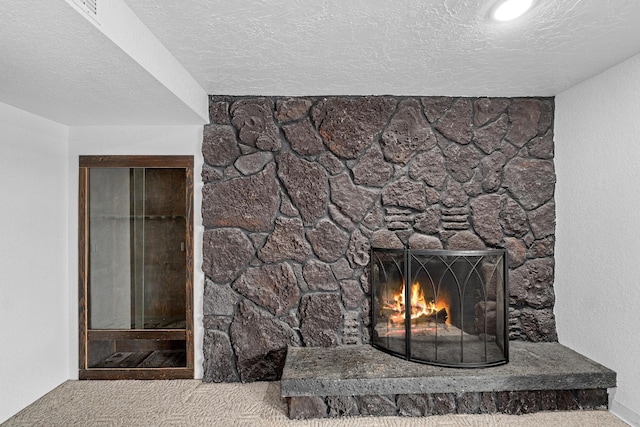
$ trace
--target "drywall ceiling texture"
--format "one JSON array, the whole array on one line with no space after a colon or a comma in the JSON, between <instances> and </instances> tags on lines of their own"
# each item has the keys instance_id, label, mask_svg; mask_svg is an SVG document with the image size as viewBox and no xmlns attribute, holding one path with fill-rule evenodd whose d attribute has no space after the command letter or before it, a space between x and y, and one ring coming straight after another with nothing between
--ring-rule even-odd
<instances>
[{"instance_id":1,"label":"drywall ceiling texture","mask_svg":"<svg viewBox=\"0 0 640 427\"><path fill-rule=\"evenodd\" d=\"M18 108L67 125L130 124L197 124L205 120L137 62L70 5L62 0L39 2L35 9L22 0L1 0L0 6L0 101ZM202 100L206 112L207 97L203 90ZM132 38L138 34L131 28Z\"/></svg>"},{"instance_id":2,"label":"drywall ceiling texture","mask_svg":"<svg viewBox=\"0 0 640 427\"><path fill-rule=\"evenodd\" d=\"M497 23L487 19L494 0L394 0L327 0L312 2L297 0L250 0L239 2L216 0L125 0L128 5L208 93L238 95L366 95L374 94L478 96L542 96L553 95L627 58L640 51L640 2L633 0L590 1L574 0L537 0L533 9L523 17L511 23Z\"/></svg>"}]
</instances>

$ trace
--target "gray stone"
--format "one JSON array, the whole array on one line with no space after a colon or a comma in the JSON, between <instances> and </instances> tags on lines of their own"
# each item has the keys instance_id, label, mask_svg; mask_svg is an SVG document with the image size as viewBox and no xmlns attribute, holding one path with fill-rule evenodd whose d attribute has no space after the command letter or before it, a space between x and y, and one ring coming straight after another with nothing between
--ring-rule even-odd
<instances>
[{"instance_id":1,"label":"gray stone","mask_svg":"<svg viewBox=\"0 0 640 427\"><path fill-rule=\"evenodd\" d=\"M341 230L334 224L327 220L321 220L312 230L307 231L307 238L314 252L322 261L329 262L333 262L344 256L349 240L349 236L345 232Z\"/></svg>"},{"instance_id":2,"label":"gray stone","mask_svg":"<svg viewBox=\"0 0 640 427\"><path fill-rule=\"evenodd\" d=\"M283 215L291 217L297 217L299 216L299 212L295 206L294 206L289 198L286 194L282 194L281 197L280 211Z\"/></svg>"},{"instance_id":3,"label":"gray stone","mask_svg":"<svg viewBox=\"0 0 640 427\"><path fill-rule=\"evenodd\" d=\"M404 395L433 393L486 392L574 389L593 389L615 387L616 373L556 342L534 342L510 341L509 346L509 363L489 368L452 369L411 362L388 354L367 345L341 346L330 348L290 347L286 365L280 383L282 396L316 395L320 389L323 395ZM398 407L400 407L400 396L398 396Z\"/></svg>"},{"instance_id":4,"label":"gray stone","mask_svg":"<svg viewBox=\"0 0 640 427\"><path fill-rule=\"evenodd\" d=\"M500 215L500 222L503 228L505 234L510 236L521 237L527 234L529 231L527 220L527 214L518 203L508 196L503 196L502 209Z\"/></svg>"},{"instance_id":5,"label":"gray stone","mask_svg":"<svg viewBox=\"0 0 640 427\"><path fill-rule=\"evenodd\" d=\"M479 196L471 201L470 205L472 214L471 219L475 231L489 246L498 246L502 241L503 236L501 226L499 222L499 218L501 206L501 197L497 193Z\"/></svg>"},{"instance_id":6,"label":"gray stone","mask_svg":"<svg viewBox=\"0 0 640 427\"><path fill-rule=\"evenodd\" d=\"M459 182L467 182L473 177L476 167L478 166L482 156L481 152L479 151L472 145L463 146L458 144L451 144L442 151L445 157L445 166L452 177Z\"/></svg>"},{"instance_id":7,"label":"gray stone","mask_svg":"<svg viewBox=\"0 0 640 427\"><path fill-rule=\"evenodd\" d=\"M371 207L377 197L377 193L373 191L355 186L346 172L329 179L331 186L331 201L339 208L342 213L346 215L354 222L360 222Z\"/></svg>"},{"instance_id":8,"label":"gray stone","mask_svg":"<svg viewBox=\"0 0 640 427\"><path fill-rule=\"evenodd\" d=\"M429 124L422 114L418 101L414 99L410 98L402 101L398 107L399 108L382 134L380 140L380 144L385 158L390 161L395 163L404 164L419 151L424 151L434 147L436 143L436 139Z\"/></svg>"},{"instance_id":9,"label":"gray stone","mask_svg":"<svg viewBox=\"0 0 640 427\"><path fill-rule=\"evenodd\" d=\"M217 330L223 332L228 333L232 318L229 316L207 315L203 315L202 325L204 329L208 329ZM235 309L233 306L230 308Z\"/></svg>"},{"instance_id":10,"label":"gray stone","mask_svg":"<svg viewBox=\"0 0 640 427\"><path fill-rule=\"evenodd\" d=\"M443 249L442 243L439 239L433 236L428 236L423 234L415 233L409 238L408 245L409 249L424 249L422 250L431 249Z\"/></svg>"},{"instance_id":11,"label":"gray stone","mask_svg":"<svg viewBox=\"0 0 640 427\"><path fill-rule=\"evenodd\" d=\"M480 413L481 394L477 392L461 392L456 395L457 407L457 413L462 414L475 414Z\"/></svg>"},{"instance_id":12,"label":"gray stone","mask_svg":"<svg viewBox=\"0 0 640 427\"><path fill-rule=\"evenodd\" d=\"M402 394L397 397L396 403L397 402L398 413L402 416L420 417L432 415L432 405L428 394Z\"/></svg>"},{"instance_id":13,"label":"gray stone","mask_svg":"<svg viewBox=\"0 0 640 427\"><path fill-rule=\"evenodd\" d=\"M469 144L473 137L473 110L471 100L467 98L457 98L453 104L436 123L436 129L448 139L461 144Z\"/></svg>"},{"instance_id":14,"label":"gray stone","mask_svg":"<svg viewBox=\"0 0 640 427\"><path fill-rule=\"evenodd\" d=\"M410 164L409 169L409 177L415 180L421 180L430 186L439 189L441 189L448 175L445 165L445 158L440 149L435 149L426 153L422 153L417 155Z\"/></svg>"},{"instance_id":15,"label":"gray stone","mask_svg":"<svg viewBox=\"0 0 640 427\"><path fill-rule=\"evenodd\" d=\"M344 307L351 309L356 308L360 306L364 297L363 291L358 280L349 279L351 280L341 280L340 285L342 300Z\"/></svg>"},{"instance_id":16,"label":"gray stone","mask_svg":"<svg viewBox=\"0 0 640 427\"><path fill-rule=\"evenodd\" d=\"M496 191L500 188L502 180L502 172L507 158L500 152L495 152L481 160L482 182L482 189L486 192L492 192Z\"/></svg>"},{"instance_id":17,"label":"gray stone","mask_svg":"<svg viewBox=\"0 0 640 427\"><path fill-rule=\"evenodd\" d=\"M258 256L262 261L272 263L287 260L294 260L300 262L305 261L311 253L311 249L304 237L304 233L302 221L296 218L291 219L280 217L275 221L275 229L268 238L262 249L258 252Z\"/></svg>"},{"instance_id":18,"label":"gray stone","mask_svg":"<svg viewBox=\"0 0 640 427\"><path fill-rule=\"evenodd\" d=\"M507 133L506 137L511 143L521 149L530 139L538 134L538 125L541 115L541 103L537 99L517 99L513 100L508 110L511 125Z\"/></svg>"},{"instance_id":19,"label":"gray stone","mask_svg":"<svg viewBox=\"0 0 640 427\"><path fill-rule=\"evenodd\" d=\"M483 182L482 177L480 172L477 167L472 177L469 181L462 184L464 190L469 197L474 197L483 194Z\"/></svg>"},{"instance_id":20,"label":"gray stone","mask_svg":"<svg viewBox=\"0 0 640 427\"><path fill-rule=\"evenodd\" d=\"M479 126L483 126L490 121L494 120L500 116L505 112L510 102L507 98L479 98L474 102L475 112L474 123Z\"/></svg>"},{"instance_id":21,"label":"gray stone","mask_svg":"<svg viewBox=\"0 0 640 427\"><path fill-rule=\"evenodd\" d=\"M537 208L551 199L554 193L556 179L553 162L547 160L516 158L508 162L504 170L504 179L503 186L508 189L514 199L520 203L525 209L530 210Z\"/></svg>"},{"instance_id":22,"label":"gray stone","mask_svg":"<svg viewBox=\"0 0 640 427\"><path fill-rule=\"evenodd\" d=\"M203 343L204 360L203 367L203 382L238 382L239 378L235 368L233 351L229 338L225 333L214 330L205 330L204 334Z\"/></svg>"},{"instance_id":23,"label":"gray stone","mask_svg":"<svg viewBox=\"0 0 640 427\"><path fill-rule=\"evenodd\" d=\"M259 309L245 299L240 303L231 323L230 331L231 339L237 360L236 364L242 382L263 381L270 381L280 379L284 364L288 345L294 342L294 331L286 324L278 321L266 312Z\"/></svg>"},{"instance_id":24,"label":"gray stone","mask_svg":"<svg viewBox=\"0 0 640 427\"><path fill-rule=\"evenodd\" d=\"M303 276L310 290L317 291L317 290L326 291L338 290L339 286L337 281L335 278L329 265L316 260L310 260L303 266Z\"/></svg>"},{"instance_id":25,"label":"gray stone","mask_svg":"<svg viewBox=\"0 0 640 427\"><path fill-rule=\"evenodd\" d=\"M323 153L318 156L318 162L324 166L331 175L336 175L342 172L345 168L345 166L340 159L339 159L329 151Z\"/></svg>"},{"instance_id":26,"label":"gray stone","mask_svg":"<svg viewBox=\"0 0 640 427\"><path fill-rule=\"evenodd\" d=\"M455 234L447 240L446 249L455 250L481 250L485 249L485 246L481 239L470 231L460 231Z\"/></svg>"},{"instance_id":27,"label":"gray stone","mask_svg":"<svg viewBox=\"0 0 640 427\"><path fill-rule=\"evenodd\" d=\"M552 130L551 126L552 126L554 118L554 103L553 98L541 98L543 99L538 99L540 111L540 117L538 121L538 125L537 130L539 135L541 134L545 134L548 130Z\"/></svg>"},{"instance_id":28,"label":"gray stone","mask_svg":"<svg viewBox=\"0 0 640 427\"><path fill-rule=\"evenodd\" d=\"M474 131L474 142L477 147L481 149L484 153L489 154L493 153L501 147L501 143L508 129L508 116L504 113L498 120Z\"/></svg>"},{"instance_id":29,"label":"gray stone","mask_svg":"<svg viewBox=\"0 0 640 427\"><path fill-rule=\"evenodd\" d=\"M344 258L338 259L338 261L331 265L331 267L335 277L339 280L350 278L354 275L353 274L354 270L349 266L349 262Z\"/></svg>"},{"instance_id":30,"label":"gray stone","mask_svg":"<svg viewBox=\"0 0 640 427\"><path fill-rule=\"evenodd\" d=\"M543 159L553 159L554 155L554 147L553 134L550 129L547 133L540 137L532 139L527 145L528 149L529 156L536 158Z\"/></svg>"},{"instance_id":31,"label":"gray stone","mask_svg":"<svg viewBox=\"0 0 640 427\"><path fill-rule=\"evenodd\" d=\"M213 124L229 124L229 116L228 114L229 106L228 102L222 101L216 101L210 98L209 107L209 112L210 122Z\"/></svg>"},{"instance_id":32,"label":"gray stone","mask_svg":"<svg viewBox=\"0 0 640 427\"><path fill-rule=\"evenodd\" d=\"M334 98L325 98L313 107L311 111L311 116L315 125L328 148L339 157L346 159L353 159L359 157L371 144L375 136L381 132L383 127L388 121L396 106L396 100L389 97L368 97L346 98L336 97Z\"/></svg>"},{"instance_id":33,"label":"gray stone","mask_svg":"<svg viewBox=\"0 0 640 427\"><path fill-rule=\"evenodd\" d=\"M522 240L516 238L510 237L506 237L504 240L504 245L508 252L509 260L509 267L513 269L523 265L527 258L526 250L526 246Z\"/></svg>"},{"instance_id":34,"label":"gray stone","mask_svg":"<svg viewBox=\"0 0 640 427\"><path fill-rule=\"evenodd\" d=\"M539 240L535 240L530 246L527 251L527 258L537 258L550 257L554 255L555 245L555 236L549 236Z\"/></svg>"},{"instance_id":35,"label":"gray stone","mask_svg":"<svg viewBox=\"0 0 640 427\"><path fill-rule=\"evenodd\" d=\"M432 413L435 415L443 415L452 414L456 413L456 397L454 393L435 393L431 395L432 403Z\"/></svg>"},{"instance_id":36,"label":"gray stone","mask_svg":"<svg viewBox=\"0 0 640 427\"><path fill-rule=\"evenodd\" d=\"M218 182L205 185L202 190L203 196L202 206L203 223L204 227L240 227L250 231L270 231L279 203L279 187L276 181L274 165L268 165L263 171L255 175Z\"/></svg>"},{"instance_id":37,"label":"gray stone","mask_svg":"<svg viewBox=\"0 0 640 427\"><path fill-rule=\"evenodd\" d=\"M386 206L394 206L405 207L423 211L427 208L427 204L424 183L412 181L406 178L401 178L401 179L390 184L382 191L382 203Z\"/></svg>"},{"instance_id":38,"label":"gray stone","mask_svg":"<svg viewBox=\"0 0 640 427\"><path fill-rule=\"evenodd\" d=\"M263 169L265 165L273 159L272 154L267 152L258 152L240 157L235 161L234 167L244 175L250 175L258 172Z\"/></svg>"},{"instance_id":39,"label":"gray stone","mask_svg":"<svg viewBox=\"0 0 640 427\"><path fill-rule=\"evenodd\" d=\"M364 326L369 326L370 324L371 319L370 306L370 299L368 298L364 300L363 301L361 305L361 311L362 321Z\"/></svg>"},{"instance_id":40,"label":"gray stone","mask_svg":"<svg viewBox=\"0 0 640 427\"><path fill-rule=\"evenodd\" d=\"M376 230L382 226L383 220L383 214L381 204L378 202L374 204L374 205L370 212L366 214L361 224L372 230Z\"/></svg>"},{"instance_id":41,"label":"gray stone","mask_svg":"<svg viewBox=\"0 0 640 427\"><path fill-rule=\"evenodd\" d=\"M245 144L256 147L262 150L271 151L278 151L281 147L281 143L278 130L274 122L272 110L273 106L271 101L265 98L255 98L253 99L242 99L233 103L230 110L232 119L232 124L238 129L240 140Z\"/></svg>"},{"instance_id":42,"label":"gray stone","mask_svg":"<svg viewBox=\"0 0 640 427\"><path fill-rule=\"evenodd\" d=\"M329 396L326 400L328 408L328 415L333 418L338 417L346 417L355 416L359 415L357 404L355 398L351 396Z\"/></svg>"},{"instance_id":43,"label":"gray stone","mask_svg":"<svg viewBox=\"0 0 640 427\"><path fill-rule=\"evenodd\" d=\"M348 217L342 213L338 207L332 204L330 204L328 209L330 217L334 222L349 232L354 230L356 228L356 224Z\"/></svg>"},{"instance_id":44,"label":"gray stone","mask_svg":"<svg viewBox=\"0 0 640 427\"><path fill-rule=\"evenodd\" d=\"M395 233L389 230L379 230L374 232L370 240L371 246L377 248L396 249L400 249L404 248L403 242L399 239Z\"/></svg>"},{"instance_id":45,"label":"gray stone","mask_svg":"<svg viewBox=\"0 0 640 427\"><path fill-rule=\"evenodd\" d=\"M522 329L528 340L535 342L556 342L558 339L556 329L555 317L552 308L547 308L538 310L527 308L523 308L521 311L520 321L521 319Z\"/></svg>"},{"instance_id":46,"label":"gray stone","mask_svg":"<svg viewBox=\"0 0 640 427\"><path fill-rule=\"evenodd\" d=\"M352 268L356 268L359 266L364 267L369 263L370 257L369 253L370 247L369 241L359 230L355 230L352 234L349 244L349 247L347 253L347 258Z\"/></svg>"},{"instance_id":47,"label":"gray stone","mask_svg":"<svg viewBox=\"0 0 640 427\"><path fill-rule=\"evenodd\" d=\"M248 268L239 278L234 281L232 285L235 290L246 297L259 306L266 309L274 315L281 315L296 305L299 297L299 291L296 278L292 269L287 263L264 265L257 268Z\"/></svg>"},{"instance_id":48,"label":"gray stone","mask_svg":"<svg viewBox=\"0 0 640 427\"><path fill-rule=\"evenodd\" d=\"M555 203L551 202L527 213L531 230L536 239L541 239L555 234L555 227L556 223L555 216Z\"/></svg>"},{"instance_id":49,"label":"gray stone","mask_svg":"<svg viewBox=\"0 0 640 427\"><path fill-rule=\"evenodd\" d=\"M278 167L278 175L283 184L286 189L291 200L300 213L305 225L313 224L319 217L323 216L327 208L328 199L327 188L328 190L326 172L320 164L303 160L288 152L284 152L277 157Z\"/></svg>"},{"instance_id":50,"label":"gray stone","mask_svg":"<svg viewBox=\"0 0 640 427\"><path fill-rule=\"evenodd\" d=\"M431 206L426 209L424 213L419 214L415 216L414 224L413 226L415 230L421 231L428 234L434 234L438 232L440 220L440 211L438 206Z\"/></svg>"},{"instance_id":51,"label":"gray stone","mask_svg":"<svg viewBox=\"0 0 640 427\"><path fill-rule=\"evenodd\" d=\"M223 177L228 179L235 178L242 176L242 174L234 167L236 166L229 166L224 169L223 173Z\"/></svg>"},{"instance_id":52,"label":"gray stone","mask_svg":"<svg viewBox=\"0 0 640 427\"><path fill-rule=\"evenodd\" d=\"M220 180L223 176L223 175L219 170L212 167L206 164L203 164L201 174L202 180L205 184L213 181Z\"/></svg>"},{"instance_id":53,"label":"gray stone","mask_svg":"<svg viewBox=\"0 0 640 427\"><path fill-rule=\"evenodd\" d=\"M206 278L205 283L203 302L203 315L224 315L229 316L233 315L235 306L240 299L240 296L235 293L228 284L222 285L216 284Z\"/></svg>"},{"instance_id":54,"label":"gray stone","mask_svg":"<svg viewBox=\"0 0 640 427\"><path fill-rule=\"evenodd\" d=\"M203 263L202 268L205 274L214 281L219 282L226 282L232 280L250 261L254 257L255 252L250 240L239 229L225 229L205 230L203 234Z\"/></svg>"},{"instance_id":55,"label":"gray stone","mask_svg":"<svg viewBox=\"0 0 640 427\"><path fill-rule=\"evenodd\" d=\"M281 98L276 101L276 113L275 115L278 122L287 122L301 119L306 116L312 104L311 100L304 98Z\"/></svg>"},{"instance_id":56,"label":"gray stone","mask_svg":"<svg viewBox=\"0 0 640 427\"><path fill-rule=\"evenodd\" d=\"M299 310L300 325L300 329L305 345L311 347L321 347L336 346L338 342L337 334L341 319L341 312L337 295L325 293L306 294L301 298Z\"/></svg>"},{"instance_id":57,"label":"gray stone","mask_svg":"<svg viewBox=\"0 0 640 427\"><path fill-rule=\"evenodd\" d=\"M255 249L258 250L263 246L266 240L269 235L269 233L249 233L249 235L248 235L252 242Z\"/></svg>"},{"instance_id":58,"label":"gray stone","mask_svg":"<svg viewBox=\"0 0 640 427\"><path fill-rule=\"evenodd\" d=\"M366 395L361 396L357 396L360 409L360 414L364 416L393 416L397 414L396 406L392 396Z\"/></svg>"},{"instance_id":59,"label":"gray stone","mask_svg":"<svg viewBox=\"0 0 640 427\"><path fill-rule=\"evenodd\" d=\"M461 207L466 206L468 200L468 196L465 191L461 184L457 181L453 179L448 179L446 186L442 195L442 203L447 207Z\"/></svg>"},{"instance_id":60,"label":"gray stone","mask_svg":"<svg viewBox=\"0 0 640 427\"><path fill-rule=\"evenodd\" d=\"M497 413L498 411L496 396L497 393L493 392L480 392L481 396L480 411L482 413L486 413L490 414L493 413Z\"/></svg>"},{"instance_id":61,"label":"gray stone","mask_svg":"<svg viewBox=\"0 0 640 427\"><path fill-rule=\"evenodd\" d=\"M539 399L538 391L511 391L499 393L498 399L501 410L503 413L511 415L518 415L534 413L539 411L538 401Z\"/></svg>"},{"instance_id":62,"label":"gray stone","mask_svg":"<svg viewBox=\"0 0 640 427\"><path fill-rule=\"evenodd\" d=\"M360 339L360 313L357 311L346 311L343 313L342 326L342 345L352 345L361 344Z\"/></svg>"},{"instance_id":63,"label":"gray stone","mask_svg":"<svg viewBox=\"0 0 640 427\"><path fill-rule=\"evenodd\" d=\"M327 408L323 398L316 396L293 396L288 398L288 415L290 419L299 419L322 418L327 417Z\"/></svg>"},{"instance_id":64,"label":"gray stone","mask_svg":"<svg viewBox=\"0 0 640 427\"><path fill-rule=\"evenodd\" d=\"M354 183L358 185L362 185L374 187L383 187L388 181L393 174L394 168L384 160L381 152L377 148L372 148L365 153L359 160L357 164L353 168Z\"/></svg>"},{"instance_id":65,"label":"gray stone","mask_svg":"<svg viewBox=\"0 0 640 427\"><path fill-rule=\"evenodd\" d=\"M554 269L554 258L545 258L526 261L522 266L510 271L509 278L509 288L511 304L526 304L531 307L536 308L545 308L552 307L555 301L553 289Z\"/></svg>"},{"instance_id":66,"label":"gray stone","mask_svg":"<svg viewBox=\"0 0 640 427\"><path fill-rule=\"evenodd\" d=\"M305 118L304 120L283 126L282 129L293 150L297 153L304 156L311 155L316 155L325 150L322 140L313 127L309 119Z\"/></svg>"},{"instance_id":67,"label":"gray stone","mask_svg":"<svg viewBox=\"0 0 640 427\"><path fill-rule=\"evenodd\" d=\"M421 101L424 108L425 114L429 122L433 123L439 119L447 110L451 105L454 99L455 98L449 97L422 97Z\"/></svg>"},{"instance_id":68,"label":"gray stone","mask_svg":"<svg viewBox=\"0 0 640 427\"><path fill-rule=\"evenodd\" d=\"M231 126L223 125L205 125L203 132L203 141L202 150L205 162L213 166L227 166L232 164L240 154L236 140L235 131Z\"/></svg>"}]
</instances>

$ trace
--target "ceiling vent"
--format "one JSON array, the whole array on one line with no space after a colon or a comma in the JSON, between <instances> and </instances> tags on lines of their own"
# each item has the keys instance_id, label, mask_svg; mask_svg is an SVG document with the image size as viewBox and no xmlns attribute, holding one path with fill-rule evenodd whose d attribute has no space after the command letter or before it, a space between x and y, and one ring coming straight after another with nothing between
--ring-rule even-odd
<instances>
[{"instance_id":1,"label":"ceiling vent","mask_svg":"<svg viewBox=\"0 0 640 427\"><path fill-rule=\"evenodd\" d=\"M97 22L97 16L98 8L97 6L98 0L73 0L75 4L79 6L81 10L82 10L90 17Z\"/></svg>"}]
</instances>

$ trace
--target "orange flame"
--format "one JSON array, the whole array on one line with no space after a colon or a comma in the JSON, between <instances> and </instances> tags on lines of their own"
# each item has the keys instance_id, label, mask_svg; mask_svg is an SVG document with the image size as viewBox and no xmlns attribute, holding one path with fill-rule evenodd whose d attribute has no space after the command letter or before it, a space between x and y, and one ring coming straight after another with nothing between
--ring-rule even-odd
<instances>
[{"instance_id":1,"label":"orange flame","mask_svg":"<svg viewBox=\"0 0 640 427\"><path fill-rule=\"evenodd\" d=\"M433 300L427 301L422 290L422 288L419 282L416 282L411 285L410 294L410 315L411 319L416 319L423 315L429 316L434 314L443 309L449 309L445 306L437 306ZM389 317L392 323L402 323L405 319L405 285L404 281L398 294L393 295L393 304L387 304L386 308L390 309L393 313Z\"/></svg>"}]
</instances>

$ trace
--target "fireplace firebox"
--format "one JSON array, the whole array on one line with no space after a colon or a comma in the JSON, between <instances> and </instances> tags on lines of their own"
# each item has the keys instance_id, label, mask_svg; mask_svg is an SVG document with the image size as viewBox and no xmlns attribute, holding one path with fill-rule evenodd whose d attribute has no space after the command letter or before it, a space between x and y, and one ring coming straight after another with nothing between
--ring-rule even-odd
<instances>
[{"instance_id":1,"label":"fireplace firebox","mask_svg":"<svg viewBox=\"0 0 640 427\"><path fill-rule=\"evenodd\" d=\"M506 250L498 249L465 251L395 249L372 248L371 260L372 330L371 342L374 347L407 360L440 366L477 368L501 365L508 362L508 263Z\"/></svg>"}]
</instances>

